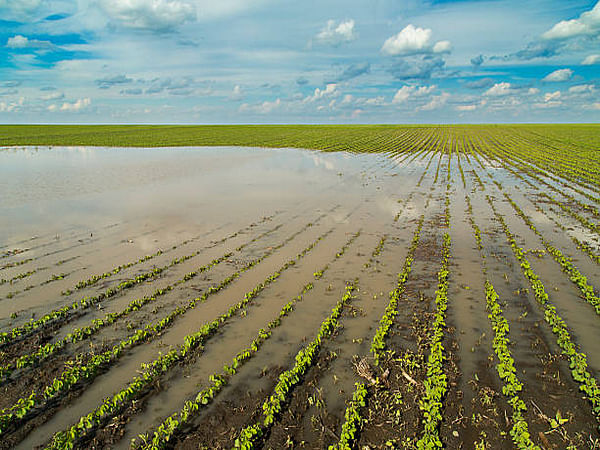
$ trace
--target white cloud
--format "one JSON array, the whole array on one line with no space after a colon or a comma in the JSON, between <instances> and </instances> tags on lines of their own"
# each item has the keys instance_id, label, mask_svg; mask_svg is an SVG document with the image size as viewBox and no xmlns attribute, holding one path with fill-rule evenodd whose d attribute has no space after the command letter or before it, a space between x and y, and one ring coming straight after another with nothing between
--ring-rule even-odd
<instances>
[{"instance_id":1,"label":"white cloud","mask_svg":"<svg viewBox=\"0 0 600 450\"><path fill-rule=\"evenodd\" d=\"M266 114L271 112L275 109L279 107L281 105L281 101L278 97L276 100L271 102L267 101L263 102L258 108L258 112L261 113Z\"/></svg>"},{"instance_id":2,"label":"white cloud","mask_svg":"<svg viewBox=\"0 0 600 450\"><path fill-rule=\"evenodd\" d=\"M534 103L532 106L537 109L545 109L554 108L558 107L562 105L562 101L547 101L549 102L539 103Z\"/></svg>"},{"instance_id":3,"label":"white cloud","mask_svg":"<svg viewBox=\"0 0 600 450\"><path fill-rule=\"evenodd\" d=\"M433 96L430 102L429 102L424 105L417 108L418 111L429 111L437 109L445 105L450 97L450 93L443 92L441 95Z\"/></svg>"},{"instance_id":4,"label":"white cloud","mask_svg":"<svg viewBox=\"0 0 600 450\"><path fill-rule=\"evenodd\" d=\"M309 96L304 99L304 102L315 101L321 99L325 97L336 96L339 94L336 83L330 83L326 85L325 89L316 88L312 96Z\"/></svg>"},{"instance_id":5,"label":"white cloud","mask_svg":"<svg viewBox=\"0 0 600 450\"><path fill-rule=\"evenodd\" d=\"M570 87L568 91L573 94L581 94L590 92L590 93L595 91L595 86L591 84L585 84L583 85L578 85Z\"/></svg>"},{"instance_id":6,"label":"white cloud","mask_svg":"<svg viewBox=\"0 0 600 450\"><path fill-rule=\"evenodd\" d=\"M556 91L551 93L546 93L544 96L544 100L546 103L555 101L561 98L561 93L560 91Z\"/></svg>"},{"instance_id":7,"label":"white cloud","mask_svg":"<svg viewBox=\"0 0 600 450\"><path fill-rule=\"evenodd\" d=\"M32 39L31 40L24 36L20 35L16 35L8 38L6 46L8 48L14 49L33 48L49 48L54 47L52 43L48 41L44 41Z\"/></svg>"},{"instance_id":8,"label":"white cloud","mask_svg":"<svg viewBox=\"0 0 600 450\"><path fill-rule=\"evenodd\" d=\"M371 106L380 106L385 105L385 98L382 96L376 96L378 97L368 98L365 102L365 104Z\"/></svg>"},{"instance_id":9,"label":"white cloud","mask_svg":"<svg viewBox=\"0 0 600 450\"><path fill-rule=\"evenodd\" d=\"M48 106L47 109L50 111L59 111L57 110L68 112L77 112L88 107L91 103L90 98L83 98L79 99L72 103L64 102L60 108L54 104Z\"/></svg>"},{"instance_id":10,"label":"white cloud","mask_svg":"<svg viewBox=\"0 0 600 450\"><path fill-rule=\"evenodd\" d=\"M382 53L393 56L400 55L410 55L428 53L442 53L449 52L452 44L448 41L440 41L432 45L431 40L432 30L413 26L412 24L409 24L397 34L387 39L384 43L381 49Z\"/></svg>"},{"instance_id":11,"label":"white cloud","mask_svg":"<svg viewBox=\"0 0 600 450\"><path fill-rule=\"evenodd\" d=\"M542 81L549 82L561 82L569 80L573 74L573 70L566 68L564 69L560 69L553 72L544 77Z\"/></svg>"},{"instance_id":12,"label":"white cloud","mask_svg":"<svg viewBox=\"0 0 600 450\"><path fill-rule=\"evenodd\" d=\"M360 109L355 109L352 113L351 117L352 119L356 119L360 117L360 116L364 111Z\"/></svg>"},{"instance_id":13,"label":"white cloud","mask_svg":"<svg viewBox=\"0 0 600 450\"><path fill-rule=\"evenodd\" d=\"M397 104L405 102L411 95L414 90L414 87L410 86L403 86L403 87L399 89L396 93L393 98L392 103Z\"/></svg>"},{"instance_id":14,"label":"white cloud","mask_svg":"<svg viewBox=\"0 0 600 450\"><path fill-rule=\"evenodd\" d=\"M417 53L426 52L429 50L432 31L433 30L414 27L411 23L397 34L387 39L384 43L381 50L384 53L391 55L413 54Z\"/></svg>"},{"instance_id":15,"label":"white cloud","mask_svg":"<svg viewBox=\"0 0 600 450\"><path fill-rule=\"evenodd\" d=\"M456 110L461 112L472 111L476 109L478 105L472 104L468 105L459 105L455 107Z\"/></svg>"},{"instance_id":16,"label":"white cloud","mask_svg":"<svg viewBox=\"0 0 600 450\"><path fill-rule=\"evenodd\" d=\"M449 53L451 50L451 45L450 41L446 40L442 41L437 41L433 47L433 52L436 53Z\"/></svg>"},{"instance_id":17,"label":"white cloud","mask_svg":"<svg viewBox=\"0 0 600 450\"><path fill-rule=\"evenodd\" d=\"M396 104L400 104L406 101L412 96L416 97L423 96L429 94L436 89L437 85L431 85L429 86L421 86L417 87L413 86L404 86L397 91L393 98L392 103Z\"/></svg>"},{"instance_id":18,"label":"white cloud","mask_svg":"<svg viewBox=\"0 0 600 450\"><path fill-rule=\"evenodd\" d=\"M434 90L435 90L437 86L435 85L431 85L429 86L421 86L417 88L414 94L416 96L423 96L429 94Z\"/></svg>"},{"instance_id":19,"label":"white cloud","mask_svg":"<svg viewBox=\"0 0 600 450\"><path fill-rule=\"evenodd\" d=\"M129 28L161 32L169 31L188 21L192 21L196 19L196 7L191 3L179 0L99 0L99 4L109 17L123 26Z\"/></svg>"},{"instance_id":20,"label":"white cloud","mask_svg":"<svg viewBox=\"0 0 600 450\"><path fill-rule=\"evenodd\" d=\"M235 101L239 101L243 99L244 98L244 94L240 86L239 85L235 85L229 97L229 99Z\"/></svg>"},{"instance_id":21,"label":"white cloud","mask_svg":"<svg viewBox=\"0 0 600 450\"><path fill-rule=\"evenodd\" d=\"M15 112L19 110L21 106L23 106L25 98L21 96L17 102L12 102L8 103L4 102L0 102L0 112Z\"/></svg>"},{"instance_id":22,"label":"white cloud","mask_svg":"<svg viewBox=\"0 0 600 450\"><path fill-rule=\"evenodd\" d=\"M600 2L598 1L592 10L582 13L578 19L564 20L556 24L549 30L542 34L542 38L549 40L562 40L582 36L595 36L600 34Z\"/></svg>"},{"instance_id":23,"label":"white cloud","mask_svg":"<svg viewBox=\"0 0 600 450\"><path fill-rule=\"evenodd\" d=\"M29 42L28 43L28 38L21 35L16 35L13 37L8 38L7 42L6 47L11 48L25 48L28 46Z\"/></svg>"},{"instance_id":24,"label":"white cloud","mask_svg":"<svg viewBox=\"0 0 600 450\"><path fill-rule=\"evenodd\" d=\"M530 88L529 87L528 91L527 91L529 95L535 95L539 93L541 91L537 88L532 88L534 87Z\"/></svg>"},{"instance_id":25,"label":"white cloud","mask_svg":"<svg viewBox=\"0 0 600 450\"><path fill-rule=\"evenodd\" d=\"M59 100L63 98L64 98L64 94L61 92L52 92L50 93L45 95L40 98L44 101Z\"/></svg>"},{"instance_id":26,"label":"white cloud","mask_svg":"<svg viewBox=\"0 0 600 450\"><path fill-rule=\"evenodd\" d=\"M338 24L335 20L331 19L327 21L326 26L314 37L313 41L322 44L335 46L355 40L357 37L354 27L355 27L355 21L351 19L343 21L340 21Z\"/></svg>"},{"instance_id":27,"label":"white cloud","mask_svg":"<svg viewBox=\"0 0 600 450\"><path fill-rule=\"evenodd\" d=\"M592 65L599 64L600 62L600 54L593 54L588 56L582 61L581 65Z\"/></svg>"},{"instance_id":28,"label":"white cloud","mask_svg":"<svg viewBox=\"0 0 600 450\"><path fill-rule=\"evenodd\" d=\"M274 101L265 101L257 105L251 105L247 103L243 103L237 110L242 113L249 112L255 112L261 114L267 114L280 107L282 103L280 98L278 98Z\"/></svg>"},{"instance_id":29,"label":"white cloud","mask_svg":"<svg viewBox=\"0 0 600 450\"><path fill-rule=\"evenodd\" d=\"M343 99L341 103L342 105L346 105L351 104L353 100L353 96L350 94L346 94L343 98Z\"/></svg>"},{"instance_id":30,"label":"white cloud","mask_svg":"<svg viewBox=\"0 0 600 450\"><path fill-rule=\"evenodd\" d=\"M508 95L514 93L514 90L511 83L505 82L500 82L502 83L497 83L486 91L483 95L490 96L503 96Z\"/></svg>"}]
</instances>

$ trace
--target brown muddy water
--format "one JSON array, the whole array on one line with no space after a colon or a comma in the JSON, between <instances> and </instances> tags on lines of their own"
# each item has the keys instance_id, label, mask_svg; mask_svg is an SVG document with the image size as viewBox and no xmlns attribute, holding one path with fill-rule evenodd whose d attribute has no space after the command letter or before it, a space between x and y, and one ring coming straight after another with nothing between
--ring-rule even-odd
<instances>
[{"instance_id":1,"label":"brown muddy water","mask_svg":"<svg viewBox=\"0 0 600 450\"><path fill-rule=\"evenodd\" d=\"M10 335L0 346L0 411L0 448L41 448L131 383L157 358L180 347L189 336L211 321L219 325L199 346L159 374L131 398L78 437L74 447L127 448L143 434L152 432L194 397L267 327L272 332L208 405L202 405L164 446L168 448L231 448L243 427L261 422L262 404L271 394L280 374L294 366L296 354L316 338L320 326L340 299L348 283L357 283L353 298L344 308L336 332L322 343L315 361L291 390L279 415L257 444L266 448L325 448L340 438L346 408L358 381L368 384L367 404L359 411L364 420L357 441L358 448L381 448L387 444L412 448L423 431L420 403L423 397L444 232L451 237L447 318L444 333L444 370L448 379L440 435L448 448L472 448L483 440L489 449L511 447L512 407L503 392L484 286L486 278L495 286L503 312L510 325L508 348L523 386L520 396L528 408L523 414L534 442L544 448L596 448L600 435L591 404L583 397L550 327L490 205L490 200L516 237L560 316L565 320L578 350L586 354L590 376L600 377L600 317L544 247L544 241L564 252L593 287L600 285L599 267L576 246L569 235L551 227L558 220L574 235L580 225L541 202L537 192L499 164L433 152L374 154L326 153L305 150L220 147L200 148L38 148L0 149L0 331ZM420 238L380 365L375 365L370 346L401 272L419 222L423 221ZM73 385L46 399L42 392L62 377L170 316L169 323L140 342L124 345L122 351ZM503 195L508 194L538 227L545 241L532 232ZM22 417L9 417L32 392L36 404ZM41 323L40 318L87 298L94 304L74 307ZM596 245L598 236L578 232L577 239ZM477 246L472 221L481 229L481 249ZM568 419L555 428L550 421L558 416ZM36 353L44 344L49 353L42 358ZM279 317L286 304L294 309Z\"/></svg>"}]
</instances>

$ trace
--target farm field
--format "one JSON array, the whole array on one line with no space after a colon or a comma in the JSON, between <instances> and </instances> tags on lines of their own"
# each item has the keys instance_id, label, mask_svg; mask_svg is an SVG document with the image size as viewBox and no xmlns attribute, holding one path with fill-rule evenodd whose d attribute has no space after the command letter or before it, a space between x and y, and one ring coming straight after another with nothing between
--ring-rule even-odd
<instances>
[{"instance_id":1,"label":"farm field","mask_svg":"<svg viewBox=\"0 0 600 450\"><path fill-rule=\"evenodd\" d=\"M240 448L478 448L600 449L600 125L384 126L0 126L0 448Z\"/></svg>"}]
</instances>

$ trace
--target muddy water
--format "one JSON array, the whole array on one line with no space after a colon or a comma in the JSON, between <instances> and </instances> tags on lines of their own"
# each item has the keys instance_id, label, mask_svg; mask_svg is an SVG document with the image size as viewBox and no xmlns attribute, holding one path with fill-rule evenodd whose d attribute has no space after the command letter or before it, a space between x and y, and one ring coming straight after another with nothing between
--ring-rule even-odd
<instances>
[{"instance_id":1,"label":"muddy water","mask_svg":"<svg viewBox=\"0 0 600 450\"><path fill-rule=\"evenodd\" d=\"M3 150L0 154L0 191L3 195L0 211L3 222L0 232L0 244L4 245L52 230L59 234L68 226L92 229L121 220L162 219L171 224L181 223L182 219L195 223L204 223L242 214L256 213L269 207L275 209L288 201L297 202L318 194L328 195L322 190L338 177L351 176L362 168L366 157L342 154L326 155L308 151L218 147L213 148L137 149L107 148L39 148Z\"/></svg>"},{"instance_id":2,"label":"muddy water","mask_svg":"<svg viewBox=\"0 0 600 450\"><path fill-rule=\"evenodd\" d=\"M330 154L290 149L214 148L145 149L73 148L10 149L0 152L0 278L11 278L30 271L36 272L0 287L0 331L4 331L88 295L94 295L198 250L199 255L169 268L154 279L133 286L43 336L43 340L57 340L107 314L122 311L130 301L175 283L188 273L231 250L230 258L85 340L68 346L41 366L14 374L22 383L1 385L10 400L25 394L42 370L104 345L114 345L148 323L160 321L163 317L285 241L284 245L225 288L175 320L159 337L133 348L61 406L48 408L45 423L26 422L20 437L6 444L27 448L42 444L55 432L68 427L110 395L123 388L143 364L181 343L185 336L221 314L319 236L328 233L325 239L258 296L253 305L226 323L201 352L159 378L137 412L122 423L123 439L104 445L126 447L130 439L156 425L206 384L208 375L217 372L265 326L327 262L332 266L255 355L241 369L212 407L204 409L194 423L205 424L213 410L233 405L232 424L251 423L250 412L240 405L240 392L265 397L273 386L276 375L293 364L294 354L315 336L319 326L343 293L345 282L358 277L360 291L345 312L336 338L323 344L325 355L335 354L326 371L311 371L337 433L357 377L352 362L354 355L368 355L370 343L408 249L417 219L425 213L425 222L410 281L390 343L398 353L418 347L408 331L414 323L413 305L428 318L435 293L446 185L450 183L452 253L448 321L457 348L448 347L462 372L452 390L463 391L462 403L467 414L478 409L466 407L476 393L467 384L479 374L479 384L501 393L501 381L493 368L492 336L486 311L480 258L466 214L465 194L471 198L473 214L482 229L489 276L499 294L511 328L512 351L525 386L523 398L545 402L534 390L549 368L541 359L558 351L540 312L484 196L494 194L496 206L526 249L539 249L542 245L502 199L492 179L500 182L550 242L567 253L578 252L566 235L554 231L547 206L535 210L535 191L494 161L461 156L460 163L466 178L463 186L457 157L430 150L455 148L444 136L423 137L432 147L378 155ZM600 364L594 344L599 338L596 318L549 256L531 257L534 270L539 273L582 349L586 352L595 374ZM578 417L569 424L569 430L588 429L589 406L577 396L577 385L569 381L543 388L567 400ZM60 293L76 283L160 250L166 252L107 277L66 297ZM574 259L596 287L599 280L594 263ZM383 251L369 268L363 267L380 238L387 236ZM359 228L363 232L341 258L333 258L339 249ZM545 428L533 412L527 412L534 433ZM38 334L22 342L22 349L36 349ZM310 412L299 419L311 440ZM550 369L560 368L561 377L569 377L568 366L559 360ZM409 422L421 426L417 404ZM19 354L19 343L5 347L12 357ZM66 278L43 284L55 273L67 273ZM471 171L478 172L487 190L481 190ZM562 213L551 217L570 226ZM497 405L507 410L506 400L500 395ZM541 406L549 415L556 402ZM97 435L110 433L112 422Z\"/></svg>"}]
</instances>

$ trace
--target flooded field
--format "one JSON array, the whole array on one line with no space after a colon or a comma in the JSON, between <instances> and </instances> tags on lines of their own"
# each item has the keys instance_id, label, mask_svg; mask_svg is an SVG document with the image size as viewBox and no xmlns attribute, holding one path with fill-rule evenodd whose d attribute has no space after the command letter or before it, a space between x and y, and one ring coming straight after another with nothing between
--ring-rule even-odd
<instances>
[{"instance_id":1,"label":"flooded field","mask_svg":"<svg viewBox=\"0 0 600 450\"><path fill-rule=\"evenodd\" d=\"M245 147L118 148L99 147L5 147L0 152L0 448L329 448L481 448L600 448L600 269L600 161L594 131L585 139L558 132L543 135L523 129L502 132L432 127L385 130L371 139L353 137L335 151Z\"/></svg>"}]
</instances>

